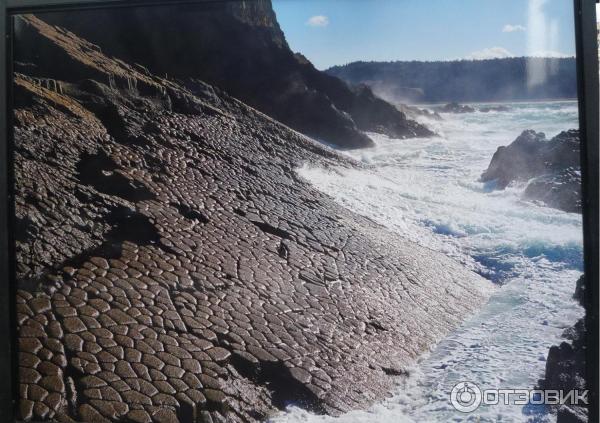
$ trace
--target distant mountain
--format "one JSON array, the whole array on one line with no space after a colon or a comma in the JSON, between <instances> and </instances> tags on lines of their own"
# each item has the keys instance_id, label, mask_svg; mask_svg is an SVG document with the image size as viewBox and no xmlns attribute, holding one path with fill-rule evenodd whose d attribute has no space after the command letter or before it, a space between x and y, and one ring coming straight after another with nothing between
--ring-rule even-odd
<instances>
[{"instance_id":1,"label":"distant mountain","mask_svg":"<svg viewBox=\"0 0 600 423\"><path fill-rule=\"evenodd\" d=\"M364 84L370 86L375 93L389 101L410 103L429 102L471 102L555 99L572 99L577 97L576 66L575 58L528 58L522 57L473 61L469 60L428 62L355 62L342 66L336 66L325 71L331 75L336 76L352 84Z\"/></svg>"}]
</instances>

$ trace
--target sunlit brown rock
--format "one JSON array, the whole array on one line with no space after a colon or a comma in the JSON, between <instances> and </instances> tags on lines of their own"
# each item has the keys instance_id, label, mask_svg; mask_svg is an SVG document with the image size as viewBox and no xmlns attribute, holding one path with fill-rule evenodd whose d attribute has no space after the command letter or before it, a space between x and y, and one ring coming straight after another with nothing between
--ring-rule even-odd
<instances>
[{"instance_id":1,"label":"sunlit brown rock","mask_svg":"<svg viewBox=\"0 0 600 423\"><path fill-rule=\"evenodd\" d=\"M302 180L293 170L304 163L326 166L359 166L215 89L209 97L102 55L99 49L69 33L30 17L21 22L21 42L34 39L39 49L54 53L54 61L38 63L40 72L56 63L74 71L69 77L51 84L20 73L15 80L15 155L18 280L17 312L21 386L20 417L26 420L172 422L254 422L293 402L316 412L336 414L381 400L393 387L398 374L485 301L489 290L485 281L444 256L411 243L367 219L346 210ZM183 97L195 107L181 107Z\"/></svg>"}]
</instances>

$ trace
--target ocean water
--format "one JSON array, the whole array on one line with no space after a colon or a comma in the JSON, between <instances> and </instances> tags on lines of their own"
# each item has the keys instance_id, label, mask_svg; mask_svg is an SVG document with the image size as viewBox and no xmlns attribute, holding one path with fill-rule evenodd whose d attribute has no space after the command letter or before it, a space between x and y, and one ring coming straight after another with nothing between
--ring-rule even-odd
<instances>
[{"instance_id":1,"label":"ocean water","mask_svg":"<svg viewBox=\"0 0 600 423\"><path fill-rule=\"evenodd\" d=\"M503 191L495 191L491 185L477 182L498 146L510 144L524 129L543 131L550 138L562 131L578 127L577 103L573 102L510 103L510 111L455 115L445 114L442 121L426 121L442 136L428 139L395 140L372 134L377 146L345 153L370 166L366 169L326 169L306 166L297 170L299 174L347 208L373 219L419 244L449 255L496 284L498 288L488 304L417 362L406 380L400 380L392 397L366 410L354 411L337 418L313 415L294 406L273 418L273 422L383 423L472 421L477 422L551 422L556 419L543 406L483 405L467 415L454 409L450 402L450 392L457 382L473 382L481 389L532 389L543 375L549 346L560 342L562 332L585 313L572 298L576 281L582 272L582 235L581 216L549 208L520 199L524 185L510 187Z\"/></svg>"}]
</instances>

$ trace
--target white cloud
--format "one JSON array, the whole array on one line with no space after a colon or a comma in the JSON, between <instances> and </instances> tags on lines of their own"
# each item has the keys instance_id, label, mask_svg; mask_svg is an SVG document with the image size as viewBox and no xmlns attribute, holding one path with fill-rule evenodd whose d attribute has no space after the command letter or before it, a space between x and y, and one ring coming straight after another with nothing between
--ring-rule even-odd
<instances>
[{"instance_id":1,"label":"white cloud","mask_svg":"<svg viewBox=\"0 0 600 423\"><path fill-rule=\"evenodd\" d=\"M526 31L526 27L522 25L517 25L507 24L503 27L502 32L507 33L518 32L522 32Z\"/></svg>"},{"instance_id":2,"label":"white cloud","mask_svg":"<svg viewBox=\"0 0 600 423\"><path fill-rule=\"evenodd\" d=\"M506 49L502 47L493 47L489 48L486 48L482 50L473 52L466 56L465 59L470 60L484 60L498 58L505 58L515 56L511 52Z\"/></svg>"},{"instance_id":3,"label":"white cloud","mask_svg":"<svg viewBox=\"0 0 600 423\"><path fill-rule=\"evenodd\" d=\"M327 16L321 15L311 16L306 22L306 25L314 27L325 27L329 25L329 19Z\"/></svg>"}]
</instances>

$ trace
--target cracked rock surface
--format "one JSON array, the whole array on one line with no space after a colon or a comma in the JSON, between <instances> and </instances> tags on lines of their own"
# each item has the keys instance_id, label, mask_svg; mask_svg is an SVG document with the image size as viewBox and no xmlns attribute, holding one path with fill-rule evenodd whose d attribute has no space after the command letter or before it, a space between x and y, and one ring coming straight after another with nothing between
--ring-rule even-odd
<instances>
[{"instance_id":1,"label":"cracked rock surface","mask_svg":"<svg viewBox=\"0 0 600 423\"><path fill-rule=\"evenodd\" d=\"M29 15L21 19L18 43L34 42L40 54L34 66L36 77L18 74L15 83L15 138L17 309L19 347L20 419L64 422L256 422L293 403L316 412L334 414L365 406L384 397L414 360L483 303L489 294L487 282L446 257L416 245L347 210L297 176L294 169L303 164L357 166L201 81L187 81L186 88L104 55L96 46Z\"/></svg>"}]
</instances>

